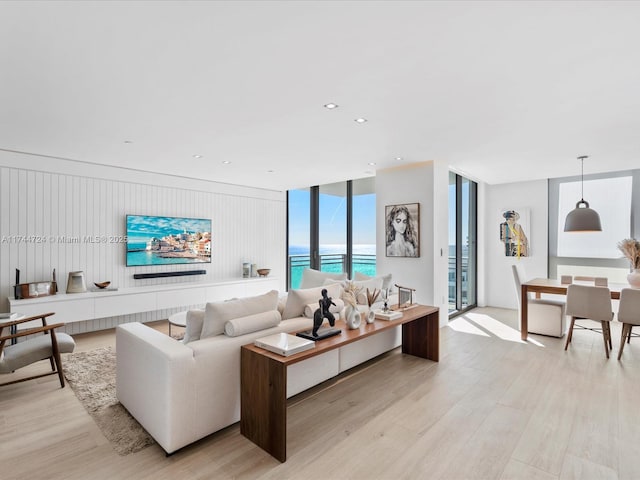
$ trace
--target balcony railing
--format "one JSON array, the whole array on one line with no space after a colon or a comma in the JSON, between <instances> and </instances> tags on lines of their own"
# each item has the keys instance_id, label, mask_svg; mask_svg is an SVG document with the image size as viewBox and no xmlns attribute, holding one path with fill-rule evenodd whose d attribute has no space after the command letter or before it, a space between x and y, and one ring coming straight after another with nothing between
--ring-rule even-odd
<instances>
[{"instance_id":1,"label":"balcony railing","mask_svg":"<svg viewBox=\"0 0 640 480\"><path fill-rule=\"evenodd\" d=\"M299 288L304 268L310 268L310 255L290 255L288 258L288 268L290 283L290 288ZM320 270L326 272L337 273L341 273L345 271L346 259L346 254L322 254L320 257ZM352 264L353 272L360 272L370 276L374 276L376 272L376 256L368 254L352 254Z\"/></svg>"}]
</instances>

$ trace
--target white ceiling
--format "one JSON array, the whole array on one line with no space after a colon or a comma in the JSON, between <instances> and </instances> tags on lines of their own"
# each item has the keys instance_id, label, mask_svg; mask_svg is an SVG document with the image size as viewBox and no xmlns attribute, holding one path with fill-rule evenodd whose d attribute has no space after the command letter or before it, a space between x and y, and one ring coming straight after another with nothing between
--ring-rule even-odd
<instances>
[{"instance_id":1,"label":"white ceiling","mask_svg":"<svg viewBox=\"0 0 640 480\"><path fill-rule=\"evenodd\" d=\"M0 149L4 149L280 190L373 175L376 169L437 159L478 180L497 183L580 174L579 154L591 155L585 164L585 174L639 167L640 139L640 2L421 2L417 1L291 2L9 2L0 2ZM329 101L341 105L333 111L322 107ZM356 117L368 118L368 123L356 124Z\"/></svg>"}]
</instances>

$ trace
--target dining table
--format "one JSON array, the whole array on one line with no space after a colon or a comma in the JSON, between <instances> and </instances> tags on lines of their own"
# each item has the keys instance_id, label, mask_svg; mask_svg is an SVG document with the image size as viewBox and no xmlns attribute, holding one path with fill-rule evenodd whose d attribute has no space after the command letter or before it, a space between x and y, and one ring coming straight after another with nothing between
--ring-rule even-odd
<instances>
[{"instance_id":1,"label":"dining table","mask_svg":"<svg viewBox=\"0 0 640 480\"><path fill-rule=\"evenodd\" d=\"M528 337L528 305L529 293L534 293L538 299L544 293L548 294L563 295L567 295L567 289L570 284L562 283L560 279L540 278L535 278L521 284L520 327L522 341L526 341ZM620 298L620 293L623 288L630 288L628 284L617 284L611 283L606 287L610 289L611 298L617 300ZM574 281L575 284L590 285L594 285L594 282L582 281Z\"/></svg>"}]
</instances>

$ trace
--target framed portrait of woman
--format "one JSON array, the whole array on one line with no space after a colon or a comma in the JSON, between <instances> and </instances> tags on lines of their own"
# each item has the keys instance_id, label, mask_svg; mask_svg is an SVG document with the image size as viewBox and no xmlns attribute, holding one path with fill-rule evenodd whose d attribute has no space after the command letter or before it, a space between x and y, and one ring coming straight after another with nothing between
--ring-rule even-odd
<instances>
[{"instance_id":1,"label":"framed portrait of woman","mask_svg":"<svg viewBox=\"0 0 640 480\"><path fill-rule=\"evenodd\" d=\"M419 203L389 205L385 207L385 227L386 249L386 256L391 257L419 257Z\"/></svg>"}]
</instances>

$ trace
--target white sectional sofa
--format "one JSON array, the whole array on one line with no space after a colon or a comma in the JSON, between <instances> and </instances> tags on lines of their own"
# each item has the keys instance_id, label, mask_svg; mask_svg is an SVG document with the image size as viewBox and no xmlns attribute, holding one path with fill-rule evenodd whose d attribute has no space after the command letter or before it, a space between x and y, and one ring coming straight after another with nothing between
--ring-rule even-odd
<instances>
[{"instance_id":1,"label":"white sectional sofa","mask_svg":"<svg viewBox=\"0 0 640 480\"><path fill-rule=\"evenodd\" d=\"M235 336L219 333L185 343L178 341L138 322L119 325L116 330L117 370L117 397L122 404L139 422L166 452L171 453L240 420L240 347L264 336L280 332L294 332L311 329L313 321L299 313L291 318L292 312L298 312L301 303L310 298L319 298L314 288L290 292L283 310L283 319L275 326ZM287 397L292 396L361 363L396 347L401 344L401 330L396 328L290 366L288 370ZM230 311L242 311L245 299L238 299ZM212 307L227 308L222 301ZM256 318L250 311L244 318ZM189 330L190 316L186 323Z\"/></svg>"}]
</instances>

